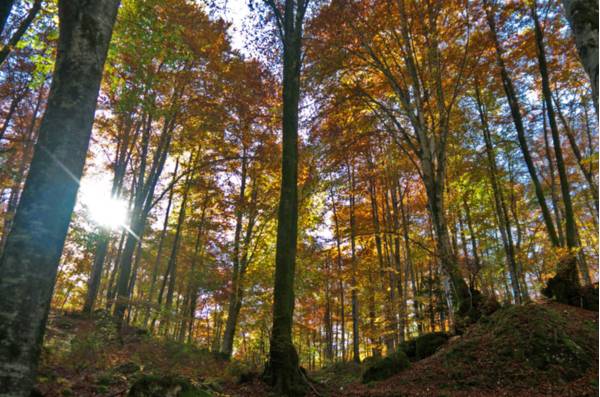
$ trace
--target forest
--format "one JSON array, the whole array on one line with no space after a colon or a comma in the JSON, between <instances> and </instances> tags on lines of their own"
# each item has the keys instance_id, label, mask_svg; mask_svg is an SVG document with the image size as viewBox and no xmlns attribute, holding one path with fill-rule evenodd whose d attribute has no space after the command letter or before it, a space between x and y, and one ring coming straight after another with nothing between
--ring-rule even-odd
<instances>
[{"instance_id":1,"label":"forest","mask_svg":"<svg viewBox=\"0 0 600 397\"><path fill-rule=\"evenodd\" d=\"M0 396L212 397L241 396L598 396L598 266L599 262L598 129L598 0L0 0Z\"/></svg>"}]
</instances>

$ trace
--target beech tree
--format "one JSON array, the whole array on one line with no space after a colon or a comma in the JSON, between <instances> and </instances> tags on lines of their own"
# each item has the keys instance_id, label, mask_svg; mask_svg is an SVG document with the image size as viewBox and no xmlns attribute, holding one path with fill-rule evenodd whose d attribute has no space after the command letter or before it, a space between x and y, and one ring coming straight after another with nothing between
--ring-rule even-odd
<instances>
[{"instance_id":1,"label":"beech tree","mask_svg":"<svg viewBox=\"0 0 600 397\"><path fill-rule=\"evenodd\" d=\"M55 70L47 106L40 129L38 142L15 218L0 259L0 309L1 315L0 327L1 341L0 380L4 392L12 396L27 396L32 388L59 261L76 197L88 147L104 63L119 3L119 0L104 0L96 2L72 1L59 1L60 35Z\"/></svg>"},{"instance_id":2,"label":"beech tree","mask_svg":"<svg viewBox=\"0 0 600 397\"><path fill-rule=\"evenodd\" d=\"M297 353L292 342L292 332L294 305L294 287L297 235L298 211L298 127L300 92L300 78L302 63L302 45L304 20L310 0L286 0L282 2L267 0L267 4L274 16L278 34L283 48L282 87L282 149L281 186L278 215L274 296L273 297L273 325L270 346L269 362L265 370L265 379L282 395L294 396L303 394L305 380L300 371Z\"/></svg>"},{"instance_id":3,"label":"beech tree","mask_svg":"<svg viewBox=\"0 0 600 397\"><path fill-rule=\"evenodd\" d=\"M15 1L1 36L6 44L38 2L42 7L0 65L0 289L0 394L27 395L32 384L41 392L68 387L80 394L106 388L89 380L91 371L114 372L123 361L151 360L142 372L169 370L194 380L224 368L230 377L241 365L264 375L238 388L289 396L307 394L312 382L303 369L331 374L384 359L429 333L454 333L503 306L526 313L543 298L593 309L598 273L598 123L592 93L561 1L391 1L335 0L323 2L271 0L249 2L248 18L191 0L122 0L108 46L109 26L117 8L116 2ZM56 333L47 331L38 380L33 380L47 315L52 331L72 318L73 344L56 344ZM46 376L60 360L69 360L60 377ZM126 377L106 387L115 394L133 377ZM125 357L141 344L140 356ZM55 79L50 83L58 43ZM95 363L81 368L88 354ZM111 343L99 346L96 337Z\"/></svg>"}]
</instances>

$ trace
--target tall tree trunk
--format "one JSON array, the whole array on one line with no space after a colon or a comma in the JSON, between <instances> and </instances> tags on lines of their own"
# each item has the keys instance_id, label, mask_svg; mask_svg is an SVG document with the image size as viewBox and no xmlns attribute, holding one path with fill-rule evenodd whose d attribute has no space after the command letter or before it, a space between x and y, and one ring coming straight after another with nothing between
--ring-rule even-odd
<instances>
[{"instance_id":1,"label":"tall tree trunk","mask_svg":"<svg viewBox=\"0 0 600 397\"><path fill-rule=\"evenodd\" d=\"M591 81L592 94L596 112L598 116L598 97L599 55L598 48L599 34L598 30L599 4L598 0L562 0L568 22L572 29L580 59L583 66Z\"/></svg>"},{"instance_id":2,"label":"tall tree trunk","mask_svg":"<svg viewBox=\"0 0 600 397\"><path fill-rule=\"evenodd\" d=\"M354 165L350 163L353 161L351 160L347 163L349 183L350 219L351 262L351 301L352 317L353 339L353 361L360 364L359 337L359 317L357 283L356 277L357 271L356 244L356 231L355 208L355 188Z\"/></svg>"},{"instance_id":3,"label":"tall tree trunk","mask_svg":"<svg viewBox=\"0 0 600 397\"><path fill-rule=\"evenodd\" d=\"M512 228L506 203L503 190L498 177L498 170L486 113L480 95L478 87L476 85L476 100L484 137L486 154L488 165L489 176L492 187L494 200L499 229L504 248L511 281L511 285L514 298L516 304L521 304L525 297L521 288L519 281L518 267L516 259L515 250L512 233Z\"/></svg>"},{"instance_id":4,"label":"tall tree trunk","mask_svg":"<svg viewBox=\"0 0 600 397\"><path fill-rule=\"evenodd\" d=\"M390 177L390 187L389 191L391 200L392 207L393 245L391 245L393 256L395 285L397 289L398 295L400 301L398 309L398 315L399 341L403 343L405 339L406 321L407 314L406 311L406 290L403 286L403 275L401 259L400 234L400 213L398 201L398 193L399 187L394 179ZM406 275L404 275L404 280L406 280Z\"/></svg>"},{"instance_id":5,"label":"tall tree trunk","mask_svg":"<svg viewBox=\"0 0 600 397\"><path fill-rule=\"evenodd\" d=\"M192 339L195 314L198 296L198 284L196 270L198 266L202 267L203 263L204 251L203 247L204 243L204 238L203 240L206 215L209 198L210 196L206 194L202 208L200 222L198 229L192 262L191 269L191 276L189 281L188 296L188 311L186 315L187 317L187 323L188 343L191 343Z\"/></svg>"},{"instance_id":6,"label":"tall tree trunk","mask_svg":"<svg viewBox=\"0 0 600 397\"><path fill-rule=\"evenodd\" d=\"M335 234L337 254L337 261L339 277L340 306L341 349L342 357L342 361L345 361L346 357L345 325L345 307L343 273L343 265L341 247L341 237L335 200L333 190L331 190L330 195L332 203L332 210L334 221Z\"/></svg>"},{"instance_id":7,"label":"tall tree trunk","mask_svg":"<svg viewBox=\"0 0 600 397\"><path fill-rule=\"evenodd\" d=\"M486 11L486 17L495 49L496 58L496 62L499 69L504 90L510 108L513 121L516 129L520 147L531 179L533 184L538 202L540 206L550 242L555 247L559 247L559 241L553 221L545 199L541 183L540 183L535 166L531 157L526 137L521 113L520 104L511 79L503 59L503 50L501 46L497 35L495 19L492 8L489 4L489 0L484 0Z\"/></svg>"},{"instance_id":8,"label":"tall tree trunk","mask_svg":"<svg viewBox=\"0 0 600 397\"><path fill-rule=\"evenodd\" d=\"M371 205L372 217L374 227L376 248L379 267L380 277L382 288L389 291L388 296L389 297L384 304L384 312L386 320L386 328L384 336L384 341L387 353L390 354L395 351L394 337L395 329L393 315L394 290L394 286L390 278L386 276L386 267L384 261L381 234L381 227L379 219L379 208L377 198L377 189L375 183L374 178L370 178L369 183L369 189ZM389 285L386 285L386 279L389 281Z\"/></svg>"},{"instance_id":9,"label":"tall tree trunk","mask_svg":"<svg viewBox=\"0 0 600 397\"><path fill-rule=\"evenodd\" d=\"M166 117L158 146L154 154L151 168L146 179L146 159L150 139L151 117L149 114L142 137L141 164L134 199L134 206L132 211L130 228L120 260L119 275L117 282L117 297L114 312L114 316L120 325L122 321L129 301L129 282L134 251L138 241L142 236L148 214L152 207L154 191L159 177L162 172L170 146L176 116Z\"/></svg>"},{"instance_id":10,"label":"tall tree trunk","mask_svg":"<svg viewBox=\"0 0 600 397\"><path fill-rule=\"evenodd\" d=\"M531 10L534 26L539 69L542 79L542 91L548 117L555 155L565 213L565 234L566 244L569 251L568 257L559 261L555 282L559 277L563 285L570 284L566 287L576 294L580 287L577 269L576 251L578 246L578 234L574 211L571 198L570 187L562 153L561 143L554 109L544 46L543 34L537 13L536 3L534 0ZM556 298L563 303L576 303L577 298L566 296L561 292L555 291ZM597 37L597 17L596 21L596 78L597 85L598 64ZM596 1L596 18L598 14ZM595 99L597 102L597 87Z\"/></svg>"},{"instance_id":11,"label":"tall tree trunk","mask_svg":"<svg viewBox=\"0 0 600 397\"><path fill-rule=\"evenodd\" d=\"M330 258L327 258L324 262L326 278L325 281L325 306L323 322L324 322L325 340L324 356L327 364L332 364L334 359L333 340L333 331L332 310L331 287L330 279L332 275L331 262Z\"/></svg>"},{"instance_id":12,"label":"tall tree trunk","mask_svg":"<svg viewBox=\"0 0 600 397\"><path fill-rule=\"evenodd\" d=\"M412 253L409 235L410 219L408 196L408 190L405 191L400 198L399 206L402 223L402 234L404 243L405 259L405 264L404 293L407 294L408 290L408 277L411 276L412 284L412 291L413 297L412 297L415 320L417 327L418 333L421 334L422 330L421 318L419 306L419 302L417 298L418 294L413 267ZM404 304L404 311L407 312L406 303L406 296L403 300ZM404 201L406 201L406 205L404 205Z\"/></svg>"},{"instance_id":13,"label":"tall tree trunk","mask_svg":"<svg viewBox=\"0 0 600 397\"><path fill-rule=\"evenodd\" d=\"M92 267L92 271L88 280L87 292L83 308L83 313L91 314L94 307L98 291L108 248L111 236L111 231L101 226L99 230L99 234L94 257L94 261ZM120 142L120 146L117 150L117 157L115 160L114 170L115 170L111 192L112 199L117 198L121 190L124 176L119 170L126 166L126 161L123 161L126 153L119 150L121 148L126 148L128 144Z\"/></svg>"},{"instance_id":14,"label":"tall tree trunk","mask_svg":"<svg viewBox=\"0 0 600 397\"><path fill-rule=\"evenodd\" d=\"M545 152L548 163L550 182L549 180L551 199L556 221L560 246L565 246L565 239L562 227L563 224L562 219L562 211L559 203L559 199L556 188L556 177L553 157L551 151L548 135L546 111L545 108L545 104L543 104L543 110L542 114L543 120L543 131Z\"/></svg>"},{"instance_id":15,"label":"tall tree trunk","mask_svg":"<svg viewBox=\"0 0 600 397\"><path fill-rule=\"evenodd\" d=\"M599 207L600 203L597 178L594 175L594 168L592 167L587 168L584 162L584 159L575 138L575 135L563 114L559 102L553 97L557 112L560 120L563 125L565 134L566 134L571 148L576 159L580 170L588 183L593 199L593 203L596 213L596 217L598 217Z\"/></svg>"},{"instance_id":16,"label":"tall tree trunk","mask_svg":"<svg viewBox=\"0 0 600 397\"><path fill-rule=\"evenodd\" d=\"M144 318L144 326L147 326L151 306L154 295L154 291L156 287L156 282L162 254L165 239L168 227L168 223L172 204L179 163L179 157L177 157L175 167L172 178L171 186L169 192L166 209L165 210L164 220L159 239L159 244L157 249L157 253L152 270L150 287L147 299L148 303Z\"/></svg>"},{"instance_id":17,"label":"tall tree trunk","mask_svg":"<svg viewBox=\"0 0 600 397\"><path fill-rule=\"evenodd\" d=\"M237 248L234 248L237 266L234 270L232 286L232 293L230 297L228 316L224 336L222 351L230 356L231 354L236 330L237 322L242 305L244 290L244 279L247 268L251 260L250 250L257 213L258 184L257 175L253 175L252 180L251 199L249 205L249 213L244 237L238 236ZM240 211L245 205L245 201L242 197L242 192L240 192ZM243 218L241 215L239 219L241 227Z\"/></svg>"},{"instance_id":18,"label":"tall tree trunk","mask_svg":"<svg viewBox=\"0 0 600 397\"><path fill-rule=\"evenodd\" d=\"M118 0L100 0L92 2L80 0L61 0L59 4L59 41L53 81L36 148L15 219L0 260L0 383L6 396L27 396L32 388L57 270L75 201L88 147L103 67L118 7Z\"/></svg>"},{"instance_id":19,"label":"tall tree trunk","mask_svg":"<svg viewBox=\"0 0 600 397\"><path fill-rule=\"evenodd\" d=\"M167 317L165 322L160 324L166 334L172 314L171 313L171 309L176 286L177 272L177 260L183 226L185 221L187 207L187 203L192 180L190 171L194 168L193 152L190 156L190 160L188 172L184 186L184 189L176 226L174 239L171 252L168 263L169 275L169 279L166 298L165 301L165 308L167 312Z\"/></svg>"},{"instance_id":20,"label":"tall tree trunk","mask_svg":"<svg viewBox=\"0 0 600 397\"><path fill-rule=\"evenodd\" d=\"M233 348L233 344L238 315L241 308L241 284L240 263L241 259L240 250L242 235L244 209L246 200L247 160L245 146L242 150L241 177L240 190L236 206L236 223L234 235L233 256L232 279L231 290L229 298L228 314L224 334L223 342L221 348L223 353L229 357L231 356Z\"/></svg>"},{"instance_id":21,"label":"tall tree trunk","mask_svg":"<svg viewBox=\"0 0 600 397\"><path fill-rule=\"evenodd\" d=\"M283 61L282 92L283 105L282 114L282 150L281 187L278 214L273 312L273 323L270 348L269 360L265 373L265 378L280 395L303 395L305 381L299 368L298 355L293 345L292 334L294 303L294 288L298 211L298 129L303 27L304 20L309 0L285 0L282 11L274 0L265 0L276 17L283 48Z\"/></svg>"},{"instance_id":22,"label":"tall tree trunk","mask_svg":"<svg viewBox=\"0 0 600 397\"><path fill-rule=\"evenodd\" d=\"M304 380L299 368L298 355L293 345L292 334L294 303L294 282L297 238L298 200L297 182L298 176L298 118L300 91L300 80L302 57L302 33L304 17L309 0L285 0L283 14L274 1L268 0L267 2L278 19L283 47L283 64L282 93L283 103L282 126L282 175L278 217L273 312L273 322L269 360L265 373L265 378L280 395L304 395Z\"/></svg>"}]
</instances>

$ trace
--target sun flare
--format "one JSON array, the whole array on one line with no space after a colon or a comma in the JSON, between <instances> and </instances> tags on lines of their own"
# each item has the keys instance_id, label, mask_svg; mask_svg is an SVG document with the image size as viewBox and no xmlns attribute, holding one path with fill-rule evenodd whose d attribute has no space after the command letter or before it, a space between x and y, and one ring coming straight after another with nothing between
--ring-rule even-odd
<instances>
[{"instance_id":1,"label":"sun flare","mask_svg":"<svg viewBox=\"0 0 600 397\"><path fill-rule=\"evenodd\" d=\"M112 230L127 226L128 216L128 212L127 203L123 200L111 197L109 189L101 183L94 183L82 186L82 202L86 208L90 220L94 223L108 229Z\"/></svg>"}]
</instances>

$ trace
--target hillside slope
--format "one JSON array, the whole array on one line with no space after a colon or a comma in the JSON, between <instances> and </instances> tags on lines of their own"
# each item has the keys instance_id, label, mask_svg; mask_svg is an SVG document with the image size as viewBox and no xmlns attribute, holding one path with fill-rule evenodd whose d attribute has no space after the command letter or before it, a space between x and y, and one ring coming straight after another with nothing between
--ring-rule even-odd
<instances>
[{"instance_id":1,"label":"hillside slope","mask_svg":"<svg viewBox=\"0 0 600 397\"><path fill-rule=\"evenodd\" d=\"M555 303L545 303L505 307L474 325L461 337L452 338L449 343L432 356L415 363L410 368L387 380L364 385L353 384L337 391L338 396L512 396L598 396L598 313Z\"/></svg>"}]
</instances>

